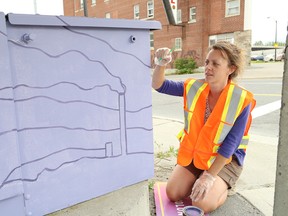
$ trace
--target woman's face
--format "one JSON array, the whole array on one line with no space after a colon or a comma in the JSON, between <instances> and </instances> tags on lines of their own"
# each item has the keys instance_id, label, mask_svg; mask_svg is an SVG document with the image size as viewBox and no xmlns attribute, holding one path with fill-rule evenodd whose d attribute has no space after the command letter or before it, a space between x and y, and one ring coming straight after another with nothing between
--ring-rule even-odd
<instances>
[{"instance_id":1,"label":"woman's face","mask_svg":"<svg viewBox=\"0 0 288 216\"><path fill-rule=\"evenodd\" d=\"M227 84L229 75L235 71L234 67L229 67L228 62L228 60L223 57L221 53L221 51L212 49L208 54L205 61L205 81L209 83L210 84L221 84L225 85Z\"/></svg>"}]
</instances>

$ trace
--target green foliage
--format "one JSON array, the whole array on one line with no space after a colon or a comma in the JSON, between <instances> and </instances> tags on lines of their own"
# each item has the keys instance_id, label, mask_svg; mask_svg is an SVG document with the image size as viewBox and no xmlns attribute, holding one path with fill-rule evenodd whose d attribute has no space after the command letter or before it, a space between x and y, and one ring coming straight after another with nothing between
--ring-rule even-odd
<instances>
[{"instance_id":1,"label":"green foliage","mask_svg":"<svg viewBox=\"0 0 288 216\"><path fill-rule=\"evenodd\" d=\"M264 45L262 41L257 41L252 45L257 46L263 46Z\"/></svg>"},{"instance_id":2,"label":"green foliage","mask_svg":"<svg viewBox=\"0 0 288 216\"><path fill-rule=\"evenodd\" d=\"M164 159L165 160L169 159L171 157L177 157L178 153L178 148L176 148L173 146L169 146L169 149L165 151L162 150L163 146L163 144L160 144L156 142L154 142L156 145L158 149L156 154L155 156L155 160L156 158L155 164L157 164L162 160Z\"/></svg>"},{"instance_id":3,"label":"green foliage","mask_svg":"<svg viewBox=\"0 0 288 216\"><path fill-rule=\"evenodd\" d=\"M176 158L178 154L178 148L177 148L173 146L169 146L169 149L167 150L163 150L164 147L163 144L160 144L156 142L153 143L157 146L157 152L155 155L155 159L154 164L157 170L157 166L159 170L160 167L161 169L162 170L167 170L164 172L171 172L173 168L169 165L168 167L163 166L163 164L159 162L163 161L171 161L171 159ZM157 180L157 175L156 178L148 180L148 186L150 191L153 191L154 185Z\"/></svg>"},{"instance_id":4,"label":"green foliage","mask_svg":"<svg viewBox=\"0 0 288 216\"><path fill-rule=\"evenodd\" d=\"M177 157L178 153L178 149L177 149L173 146L169 146L169 150L165 151L166 152L160 151L156 154L156 157L160 159L164 159L168 158L172 156Z\"/></svg>"},{"instance_id":5,"label":"green foliage","mask_svg":"<svg viewBox=\"0 0 288 216\"><path fill-rule=\"evenodd\" d=\"M265 42L265 43L261 41L257 41L252 45L257 46L274 46L275 41ZM285 46L285 42L277 42L278 46Z\"/></svg>"},{"instance_id":6,"label":"green foliage","mask_svg":"<svg viewBox=\"0 0 288 216\"><path fill-rule=\"evenodd\" d=\"M194 73L194 71L197 67L197 65L194 59L190 57L186 58L179 58L175 60L174 64L178 74L190 74Z\"/></svg>"},{"instance_id":7,"label":"green foliage","mask_svg":"<svg viewBox=\"0 0 288 216\"><path fill-rule=\"evenodd\" d=\"M154 188L155 180L149 180L148 185L149 190L153 190Z\"/></svg>"}]
</instances>

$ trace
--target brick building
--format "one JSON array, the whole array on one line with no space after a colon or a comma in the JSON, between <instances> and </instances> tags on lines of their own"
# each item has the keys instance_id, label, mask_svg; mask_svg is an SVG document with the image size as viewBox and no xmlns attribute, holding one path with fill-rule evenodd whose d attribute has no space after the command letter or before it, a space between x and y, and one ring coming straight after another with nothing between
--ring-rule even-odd
<instances>
[{"instance_id":1,"label":"brick building","mask_svg":"<svg viewBox=\"0 0 288 216\"><path fill-rule=\"evenodd\" d=\"M207 48L212 44L220 40L228 40L242 47L246 52L247 60L247 64L250 64L251 36L251 23L250 8L251 0L177 0L168 0L172 2L177 2L177 17L175 17L176 25L170 24L168 20L163 2L163 0L85 0L64 0L64 16L86 16L100 18L131 19L150 20L157 20L161 22L162 26L162 30L155 31L150 33L151 41L151 58L158 47L168 47L173 48L173 59L190 56L197 60L198 66L202 66L207 53ZM169 66L173 68L173 61Z\"/></svg>"}]
</instances>

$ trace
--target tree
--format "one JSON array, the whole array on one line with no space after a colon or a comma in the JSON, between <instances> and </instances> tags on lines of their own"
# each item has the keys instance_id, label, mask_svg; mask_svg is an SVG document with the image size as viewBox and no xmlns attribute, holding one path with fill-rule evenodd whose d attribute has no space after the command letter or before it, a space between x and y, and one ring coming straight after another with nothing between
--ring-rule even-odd
<instances>
[{"instance_id":1,"label":"tree","mask_svg":"<svg viewBox=\"0 0 288 216\"><path fill-rule=\"evenodd\" d=\"M254 46L263 46L264 45L262 41L256 41L254 44Z\"/></svg>"}]
</instances>

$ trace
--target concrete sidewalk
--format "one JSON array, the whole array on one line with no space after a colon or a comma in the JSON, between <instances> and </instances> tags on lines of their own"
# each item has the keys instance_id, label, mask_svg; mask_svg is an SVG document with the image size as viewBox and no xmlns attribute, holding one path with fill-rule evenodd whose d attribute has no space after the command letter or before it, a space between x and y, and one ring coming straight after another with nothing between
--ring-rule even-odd
<instances>
[{"instance_id":1,"label":"concrete sidewalk","mask_svg":"<svg viewBox=\"0 0 288 216\"><path fill-rule=\"evenodd\" d=\"M273 215L274 193L276 168L277 154L278 137L266 137L250 134L251 137L245 160L245 164L243 172L237 184L236 194L228 197L228 199L223 206L210 214L211 216L230 215L236 216L251 215L262 215L271 216ZM161 151L168 151L170 147L178 148L179 144L176 136L178 131L182 130L183 123L178 120L158 117L154 115L153 119L154 141L155 142L161 145ZM264 63L254 64L248 67L242 77L247 79L254 78L279 78L283 77L284 65L282 61L277 63ZM183 80L190 75L181 75L175 79ZM203 77L203 74L199 73L196 77ZM155 153L160 150L155 146ZM178 75L170 75L174 77Z\"/></svg>"}]
</instances>

